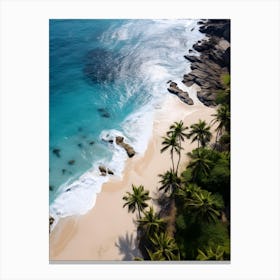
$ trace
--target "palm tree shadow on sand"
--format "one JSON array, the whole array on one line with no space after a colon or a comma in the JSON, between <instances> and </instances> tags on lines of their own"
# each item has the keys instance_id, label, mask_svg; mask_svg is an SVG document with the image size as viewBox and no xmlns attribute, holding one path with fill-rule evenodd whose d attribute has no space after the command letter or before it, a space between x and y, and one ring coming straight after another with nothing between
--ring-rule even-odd
<instances>
[{"instance_id":1,"label":"palm tree shadow on sand","mask_svg":"<svg viewBox=\"0 0 280 280\"><path fill-rule=\"evenodd\" d=\"M120 236L115 244L119 249L121 255L123 255L123 259L121 260L128 261L132 261L136 258L134 257L141 257L141 255L138 248L137 247L137 240L135 236L136 235L126 233L125 236Z\"/></svg>"}]
</instances>

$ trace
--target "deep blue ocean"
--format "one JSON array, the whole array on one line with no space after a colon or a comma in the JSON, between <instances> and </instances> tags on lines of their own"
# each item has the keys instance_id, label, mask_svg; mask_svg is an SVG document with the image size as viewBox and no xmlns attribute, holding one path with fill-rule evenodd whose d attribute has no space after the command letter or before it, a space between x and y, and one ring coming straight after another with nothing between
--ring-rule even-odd
<instances>
[{"instance_id":1,"label":"deep blue ocean","mask_svg":"<svg viewBox=\"0 0 280 280\"><path fill-rule=\"evenodd\" d=\"M85 213L94 206L96 195L101 189L103 183L108 180L108 176L104 177L99 175L98 165L103 164L110 168L116 176L121 177L127 155L123 149L104 140L112 139L117 135L124 136L126 141L134 147L137 153L143 154L152 132L153 114L167 95L167 81L172 80L180 83L184 73L189 72L189 64L183 57L196 41L204 37L199 31L195 20L50 20L49 25L50 101L49 114L50 112L49 155L50 214L55 217L60 217Z\"/></svg>"}]
</instances>

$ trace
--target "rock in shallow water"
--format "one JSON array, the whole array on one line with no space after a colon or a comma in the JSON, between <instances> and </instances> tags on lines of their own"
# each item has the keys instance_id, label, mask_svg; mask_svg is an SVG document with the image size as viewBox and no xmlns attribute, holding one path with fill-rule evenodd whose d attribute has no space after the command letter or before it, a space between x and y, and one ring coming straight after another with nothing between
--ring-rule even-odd
<instances>
[{"instance_id":1,"label":"rock in shallow water","mask_svg":"<svg viewBox=\"0 0 280 280\"><path fill-rule=\"evenodd\" d=\"M72 160L68 161L69 166L70 165L73 165L75 162L75 160Z\"/></svg>"},{"instance_id":2,"label":"rock in shallow water","mask_svg":"<svg viewBox=\"0 0 280 280\"><path fill-rule=\"evenodd\" d=\"M60 155L60 149L56 148L54 149L53 149L52 153L53 151L53 155L54 153L59 159Z\"/></svg>"},{"instance_id":3,"label":"rock in shallow water","mask_svg":"<svg viewBox=\"0 0 280 280\"><path fill-rule=\"evenodd\" d=\"M135 154L135 150L128 144L124 142L124 137L118 136L116 138L116 144L120 145L122 147L126 150L127 154L130 158L134 156Z\"/></svg>"}]
</instances>

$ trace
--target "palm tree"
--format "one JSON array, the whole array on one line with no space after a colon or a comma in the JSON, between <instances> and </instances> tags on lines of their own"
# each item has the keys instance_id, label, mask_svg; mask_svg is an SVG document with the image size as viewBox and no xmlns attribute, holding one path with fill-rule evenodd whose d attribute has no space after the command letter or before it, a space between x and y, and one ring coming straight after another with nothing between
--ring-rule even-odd
<instances>
[{"instance_id":1,"label":"palm tree","mask_svg":"<svg viewBox=\"0 0 280 280\"><path fill-rule=\"evenodd\" d=\"M164 141L161 143L164 145L162 149L161 150L160 149L161 153L165 151L170 148L170 151L172 163L172 168L173 174L175 171L174 164L174 160L173 155L174 157L174 150L178 155L180 152L181 148L177 140L177 138L174 133L166 137L163 137Z\"/></svg>"},{"instance_id":2,"label":"palm tree","mask_svg":"<svg viewBox=\"0 0 280 280\"><path fill-rule=\"evenodd\" d=\"M204 149L200 148L194 150L190 153L187 154L191 159L190 163L188 164L188 168L191 168L192 176L192 180L196 182L198 178L202 175L208 175L210 171L211 160L208 159L207 151Z\"/></svg>"},{"instance_id":3,"label":"palm tree","mask_svg":"<svg viewBox=\"0 0 280 280\"><path fill-rule=\"evenodd\" d=\"M213 249L214 248L208 247L205 251L205 252L199 249L198 250L198 255L196 259L199 260L205 261L208 260L224 260L225 250L224 246L222 246L218 245L217 247Z\"/></svg>"},{"instance_id":4,"label":"palm tree","mask_svg":"<svg viewBox=\"0 0 280 280\"><path fill-rule=\"evenodd\" d=\"M149 196L149 191L143 189L145 188L141 185L138 187L132 184L132 188L133 192L132 193L126 192L127 196L124 196L123 199L124 200L126 201L123 206L124 207L128 206L128 211L134 213L136 209L138 210L139 218L141 218L141 211L143 211L148 205L146 202L146 201L151 199Z\"/></svg>"},{"instance_id":5,"label":"palm tree","mask_svg":"<svg viewBox=\"0 0 280 280\"><path fill-rule=\"evenodd\" d=\"M208 222L212 222L212 221L216 222L218 217L220 216L220 211L223 207L223 201L221 197L205 190L198 188L191 195L191 197L186 199L185 202L185 207L192 212L193 212L197 219L203 220Z\"/></svg>"},{"instance_id":6,"label":"palm tree","mask_svg":"<svg viewBox=\"0 0 280 280\"><path fill-rule=\"evenodd\" d=\"M218 109L216 114L211 115L215 117L211 122L212 124L218 123L218 125L215 131L217 132L216 139L216 143L219 136L222 135L222 132L225 131L229 132L230 128L230 114L229 109L227 105L221 105Z\"/></svg>"},{"instance_id":7,"label":"palm tree","mask_svg":"<svg viewBox=\"0 0 280 280\"><path fill-rule=\"evenodd\" d=\"M144 229L146 236L149 237L154 236L155 232L157 232L161 231L164 227L165 223L163 219L160 218L158 213L155 213L153 207L150 207L149 210L144 212L144 217L139 220L138 221L139 226L143 229Z\"/></svg>"},{"instance_id":8,"label":"palm tree","mask_svg":"<svg viewBox=\"0 0 280 280\"><path fill-rule=\"evenodd\" d=\"M189 134L187 135L189 139L190 138L192 137L192 141L190 142L198 141L198 149L200 146L204 147L206 146L208 142L210 142L212 135L210 131L210 126L207 126L206 122L201 120L199 120L199 122L190 126L191 130Z\"/></svg>"},{"instance_id":9,"label":"palm tree","mask_svg":"<svg viewBox=\"0 0 280 280\"><path fill-rule=\"evenodd\" d=\"M167 133L168 136L173 135L174 135L178 142L180 147L179 153L179 158L177 164L176 170L176 174L178 173L178 169L181 158L181 153L180 151L182 147L182 141L184 141L186 137L187 139L187 135L185 132L188 128L189 127L184 127L184 124L182 120L179 121L181 122L174 122L174 124L170 126L169 130L170 129Z\"/></svg>"},{"instance_id":10,"label":"palm tree","mask_svg":"<svg viewBox=\"0 0 280 280\"><path fill-rule=\"evenodd\" d=\"M175 241L175 239L169 236L165 233L162 232L159 234L156 233L154 237L151 240L153 244L154 248L153 257L157 259L172 260L180 260L180 256L178 247Z\"/></svg>"},{"instance_id":11,"label":"palm tree","mask_svg":"<svg viewBox=\"0 0 280 280\"><path fill-rule=\"evenodd\" d=\"M158 189L161 190L159 191L164 190L164 193L168 193L172 195L180 186L181 181L179 177L178 177L175 172L174 174L171 169L170 171L167 171L163 174L157 175L162 178L161 179L159 182L161 183L161 187Z\"/></svg>"}]
</instances>

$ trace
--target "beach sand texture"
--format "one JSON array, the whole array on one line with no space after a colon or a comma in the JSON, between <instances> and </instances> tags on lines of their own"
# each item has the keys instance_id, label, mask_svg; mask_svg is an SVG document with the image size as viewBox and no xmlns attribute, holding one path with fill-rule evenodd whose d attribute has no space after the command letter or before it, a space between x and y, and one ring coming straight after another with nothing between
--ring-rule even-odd
<instances>
[{"instance_id":1,"label":"beach sand texture","mask_svg":"<svg viewBox=\"0 0 280 280\"><path fill-rule=\"evenodd\" d=\"M153 129L153 134L144 156L137 155L127 160L122 180L112 179L107 183L103 185L101 193L98 194L95 206L85 215L64 218L60 220L50 235L50 253L49 257L50 261L119 261L123 260L127 261L132 260L137 256L141 256L137 248L136 232L137 228L136 222L137 214L128 213L127 208L123 208L123 197L127 191L131 192L131 184L144 185L145 189L149 190L151 198L156 198L159 186L159 179L158 174L162 174L171 168L170 152L160 153L162 139L171 124L177 121L183 120L185 126L189 126L200 119L205 121L209 124L213 118L211 115L215 113L215 108L207 107L200 103L196 97L197 86L193 86L187 90L194 101L194 105L190 106L182 102L176 96L169 94L166 98L161 108L157 109L154 120ZM180 167L185 167L188 160L186 153L189 152L197 146L196 142L190 144L190 140L186 140L183 144L184 149ZM150 200L149 204L155 208L157 204ZM213 134L215 128L211 127ZM214 135L211 140L214 141L215 137Z\"/></svg>"}]
</instances>

